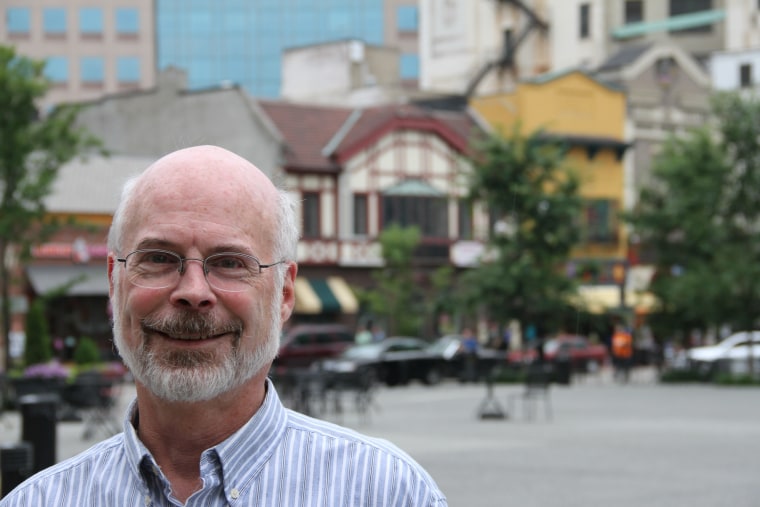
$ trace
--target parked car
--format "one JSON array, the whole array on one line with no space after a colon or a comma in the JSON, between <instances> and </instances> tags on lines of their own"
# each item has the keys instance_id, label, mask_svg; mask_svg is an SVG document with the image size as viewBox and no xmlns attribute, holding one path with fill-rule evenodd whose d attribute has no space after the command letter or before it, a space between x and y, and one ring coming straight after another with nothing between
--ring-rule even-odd
<instances>
[{"instance_id":1,"label":"parked car","mask_svg":"<svg viewBox=\"0 0 760 507\"><path fill-rule=\"evenodd\" d=\"M440 337L430 345L428 350L434 355L442 359L442 373L444 377L454 378L464 382L467 373L465 361L466 357L462 342L463 336L455 334ZM477 350L477 363L475 380L481 380L485 378L496 368L501 365L505 365L507 361L506 351L498 350L480 345Z\"/></svg>"},{"instance_id":2,"label":"parked car","mask_svg":"<svg viewBox=\"0 0 760 507\"><path fill-rule=\"evenodd\" d=\"M708 378L720 372L735 373L746 373L748 359L751 351L756 370L760 370L760 330L750 332L738 332L729 336L714 345L707 346L693 347L686 352L688 366Z\"/></svg>"},{"instance_id":3,"label":"parked car","mask_svg":"<svg viewBox=\"0 0 760 507\"><path fill-rule=\"evenodd\" d=\"M335 357L339 355L354 343L354 333L346 326L339 324L300 324L292 327L283 334L278 354L273 363L273 369L278 370L290 368L308 368L315 362L326 358Z\"/></svg>"},{"instance_id":4,"label":"parked car","mask_svg":"<svg viewBox=\"0 0 760 507\"><path fill-rule=\"evenodd\" d=\"M378 342L351 346L338 357L321 361L321 370L338 382L344 377L355 378L370 378L390 386L406 384L413 380L418 380L427 385L434 385L441 381L442 363L440 358L428 351L429 343L417 337L393 336Z\"/></svg>"},{"instance_id":5,"label":"parked car","mask_svg":"<svg viewBox=\"0 0 760 507\"><path fill-rule=\"evenodd\" d=\"M545 341L542 345L545 360L552 363L557 363L561 361L568 361L573 372L594 373L609 360L608 348L604 344L592 343L585 337L578 335L562 335ZM538 357L535 349L526 349L528 350L512 351L508 354L510 363L530 363Z\"/></svg>"}]
</instances>

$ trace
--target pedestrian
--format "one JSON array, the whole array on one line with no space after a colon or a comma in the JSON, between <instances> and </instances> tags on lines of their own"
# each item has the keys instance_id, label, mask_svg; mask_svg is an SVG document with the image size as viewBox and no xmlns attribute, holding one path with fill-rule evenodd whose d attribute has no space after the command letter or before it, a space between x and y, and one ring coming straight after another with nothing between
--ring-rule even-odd
<instances>
[{"instance_id":1,"label":"pedestrian","mask_svg":"<svg viewBox=\"0 0 760 507\"><path fill-rule=\"evenodd\" d=\"M355 336L355 343L359 345L367 344L372 342L373 338L372 329L372 322L369 320Z\"/></svg>"},{"instance_id":2,"label":"pedestrian","mask_svg":"<svg viewBox=\"0 0 760 507\"><path fill-rule=\"evenodd\" d=\"M231 152L210 145L180 150L163 157L126 185L109 234L108 277L113 310L114 342L135 379L137 397L129 406L123 426L123 432L26 480L0 502L1 507L40 505L71 506L91 505L106 506L230 505L285 506L342 505L447 506L445 497L431 477L412 458L391 443L285 409L267 373L278 349L281 326L293 312L298 232L294 201L254 166Z\"/></svg>"},{"instance_id":3,"label":"pedestrian","mask_svg":"<svg viewBox=\"0 0 760 507\"><path fill-rule=\"evenodd\" d=\"M474 382L477 380L478 358L478 352L479 344L476 336L470 328L464 328L462 332L462 337L461 342L464 355L464 364L463 381L467 382L471 381Z\"/></svg>"},{"instance_id":4,"label":"pedestrian","mask_svg":"<svg viewBox=\"0 0 760 507\"><path fill-rule=\"evenodd\" d=\"M633 338L631 333L620 318L614 319L614 328L611 341L611 347L613 359L614 371L614 377L619 381L626 384L630 378L630 372L633 360Z\"/></svg>"}]
</instances>

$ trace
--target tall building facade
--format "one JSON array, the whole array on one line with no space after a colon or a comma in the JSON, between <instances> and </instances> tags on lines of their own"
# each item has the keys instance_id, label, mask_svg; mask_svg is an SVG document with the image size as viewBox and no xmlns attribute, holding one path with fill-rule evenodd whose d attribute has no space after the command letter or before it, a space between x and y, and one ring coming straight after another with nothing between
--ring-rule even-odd
<instances>
[{"instance_id":1,"label":"tall building facade","mask_svg":"<svg viewBox=\"0 0 760 507\"><path fill-rule=\"evenodd\" d=\"M18 54L46 61L45 73L51 82L51 88L41 105L45 109L62 102L75 102L94 99L104 95L154 86L156 77L153 0L133 0L93 2L86 0L0 0L0 10L4 20L0 24L0 44L15 46Z\"/></svg>"},{"instance_id":2,"label":"tall building facade","mask_svg":"<svg viewBox=\"0 0 760 507\"><path fill-rule=\"evenodd\" d=\"M237 83L254 96L271 98L278 97L280 92L282 54L285 49L343 39L358 38L370 44L382 44L384 40L383 26L385 21L383 0L367 0L360 2L353 0L225 0L216 1L156 0L157 68L178 67L187 71L189 89L196 89L215 86L225 82Z\"/></svg>"}]
</instances>

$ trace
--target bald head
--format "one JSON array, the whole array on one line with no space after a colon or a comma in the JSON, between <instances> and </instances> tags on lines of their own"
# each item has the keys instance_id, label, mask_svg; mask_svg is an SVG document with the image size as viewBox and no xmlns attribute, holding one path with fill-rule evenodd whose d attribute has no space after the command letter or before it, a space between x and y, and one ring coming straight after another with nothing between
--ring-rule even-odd
<instances>
[{"instance_id":1,"label":"bald head","mask_svg":"<svg viewBox=\"0 0 760 507\"><path fill-rule=\"evenodd\" d=\"M253 164L234 153L216 146L197 146L176 151L159 159L125 186L120 204L115 214L109 237L110 251L126 254L123 250L131 232L150 215L163 214L169 220L183 221L187 217L210 216L251 229L251 235L272 238L267 242L277 250L273 254L294 260L298 234L292 201L285 193L277 189L268 177Z\"/></svg>"}]
</instances>

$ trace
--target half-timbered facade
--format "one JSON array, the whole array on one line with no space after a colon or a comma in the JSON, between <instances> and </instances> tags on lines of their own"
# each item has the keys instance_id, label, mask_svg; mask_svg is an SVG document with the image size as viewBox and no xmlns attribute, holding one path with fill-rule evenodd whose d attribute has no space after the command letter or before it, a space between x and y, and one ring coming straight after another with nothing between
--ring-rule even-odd
<instances>
[{"instance_id":1,"label":"half-timbered facade","mask_svg":"<svg viewBox=\"0 0 760 507\"><path fill-rule=\"evenodd\" d=\"M415 254L415 264L424 280L425 271L445 265L468 266L476 260L487 234L488 220L483 210L473 209L463 201L467 191L466 176L471 167L466 156L471 138L476 131L476 122L467 112L430 111L411 105L393 105L359 109L349 109L263 101L261 106L285 140L284 159L281 174L287 187L297 195L302 223L302 239L299 245L299 275L302 279L296 312L307 315L318 311L304 303L315 299L302 293L326 283L338 294L343 286L368 287L372 286L371 271L383 264L378 236L388 225L417 226L423 239Z\"/></svg>"}]
</instances>

